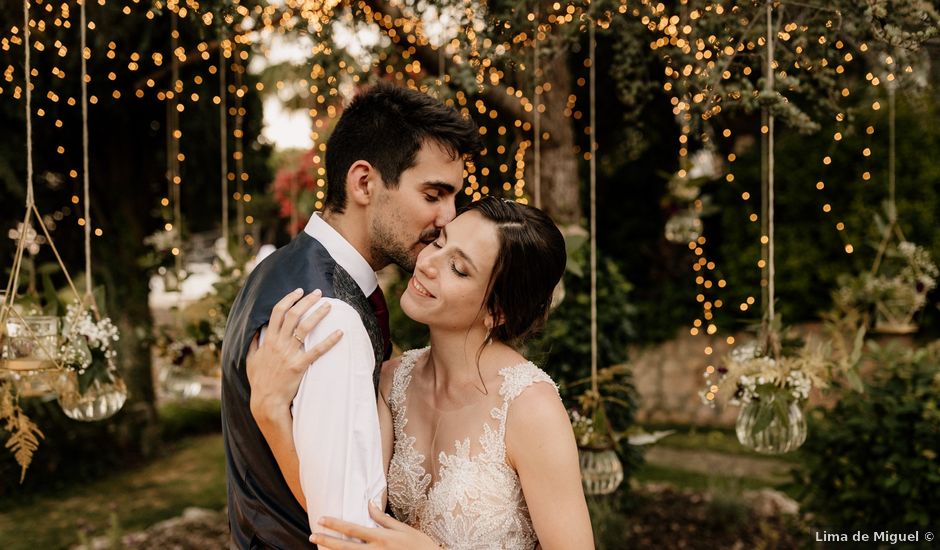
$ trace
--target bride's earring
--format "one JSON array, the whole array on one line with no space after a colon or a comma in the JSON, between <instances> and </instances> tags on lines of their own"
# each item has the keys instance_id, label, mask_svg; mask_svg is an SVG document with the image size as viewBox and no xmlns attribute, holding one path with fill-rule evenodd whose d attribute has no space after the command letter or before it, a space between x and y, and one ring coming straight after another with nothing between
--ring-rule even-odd
<instances>
[{"instance_id":1,"label":"bride's earring","mask_svg":"<svg viewBox=\"0 0 940 550\"><path fill-rule=\"evenodd\" d=\"M484 341L484 345L488 345L492 343L492 328L488 328L487 331Z\"/></svg>"}]
</instances>

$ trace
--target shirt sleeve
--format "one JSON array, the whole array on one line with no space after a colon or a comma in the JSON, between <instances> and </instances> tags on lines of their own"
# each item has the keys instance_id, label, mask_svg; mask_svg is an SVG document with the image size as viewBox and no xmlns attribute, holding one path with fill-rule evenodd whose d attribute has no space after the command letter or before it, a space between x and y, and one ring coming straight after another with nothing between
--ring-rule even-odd
<instances>
[{"instance_id":1,"label":"shirt sleeve","mask_svg":"<svg viewBox=\"0 0 940 550\"><path fill-rule=\"evenodd\" d=\"M371 341L359 315L350 305L339 300L327 298L320 301L331 303L332 310L306 338L305 348L310 349L337 329L343 330L343 336L333 348L308 367L292 404L293 420L293 434L300 465L300 478L306 501L311 532L339 535L316 525L321 516L330 516L370 527L376 527L368 512L368 501L381 501L386 485L373 374L375 360ZM322 305L318 302L306 316Z\"/></svg>"}]
</instances>

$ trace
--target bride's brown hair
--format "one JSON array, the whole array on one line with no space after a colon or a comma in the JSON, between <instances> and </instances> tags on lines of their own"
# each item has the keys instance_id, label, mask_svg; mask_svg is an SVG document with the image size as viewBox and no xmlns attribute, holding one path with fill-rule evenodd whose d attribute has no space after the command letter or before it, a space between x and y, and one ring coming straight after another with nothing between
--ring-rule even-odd
<instances>
[{"instance_id":1,"label":"bride's brown hair","mask_svg":"<svg viewBox=\"0 0 940 550\"><path fill-rule=\"evenodd\" d=\"M494 317L495 323L490 336L494 339L511 345L519 343L543 326L547 317L554 289L564 273L566 262L565 242L561 233L546 213L536 208L512 201L489 197L468 204L463 211L475 211L496 225L499 247L496 261L485 294L483 306Z\"/></svg>"}]
</instances>

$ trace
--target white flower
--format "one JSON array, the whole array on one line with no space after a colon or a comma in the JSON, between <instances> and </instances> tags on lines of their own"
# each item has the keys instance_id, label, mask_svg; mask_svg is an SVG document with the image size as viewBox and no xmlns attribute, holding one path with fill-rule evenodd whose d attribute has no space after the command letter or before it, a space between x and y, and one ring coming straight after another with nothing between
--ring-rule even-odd
<instances>
[{"instance_id":1,"label":"white flower","mask_svg":"<svg viewBox=\"0 0 940 550\"><path fill-rule=\"evenodd\" d=\"M117 328L107 316L95 322L90 310L83 308L77 302L69 304L63 325L63 343L60 348L60 361L67 366L75 369L82 373L90 366L93 360L92 350L99 350L106 360L111 361L116 355L116 351L112 349L111 344L119 340L119 334Z\"/></svg>"}]
</instances>

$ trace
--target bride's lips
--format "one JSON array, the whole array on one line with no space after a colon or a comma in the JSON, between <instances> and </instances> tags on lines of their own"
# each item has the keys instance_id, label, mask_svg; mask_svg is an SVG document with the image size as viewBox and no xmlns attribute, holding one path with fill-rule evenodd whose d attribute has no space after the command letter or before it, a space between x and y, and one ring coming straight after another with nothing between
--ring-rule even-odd
<instances>
[{"instance_id":1,"label":"bride's lips","mask_svg":"<svg viewBox=\"0 0 940 550\"><path fill-rule=\"evenodd\" d=\"M416 293L421 296L429 298L435 298L435 296L428 291L415 277L412 277L409 283L409 287Z\"/></svg>"}]
</instances>

